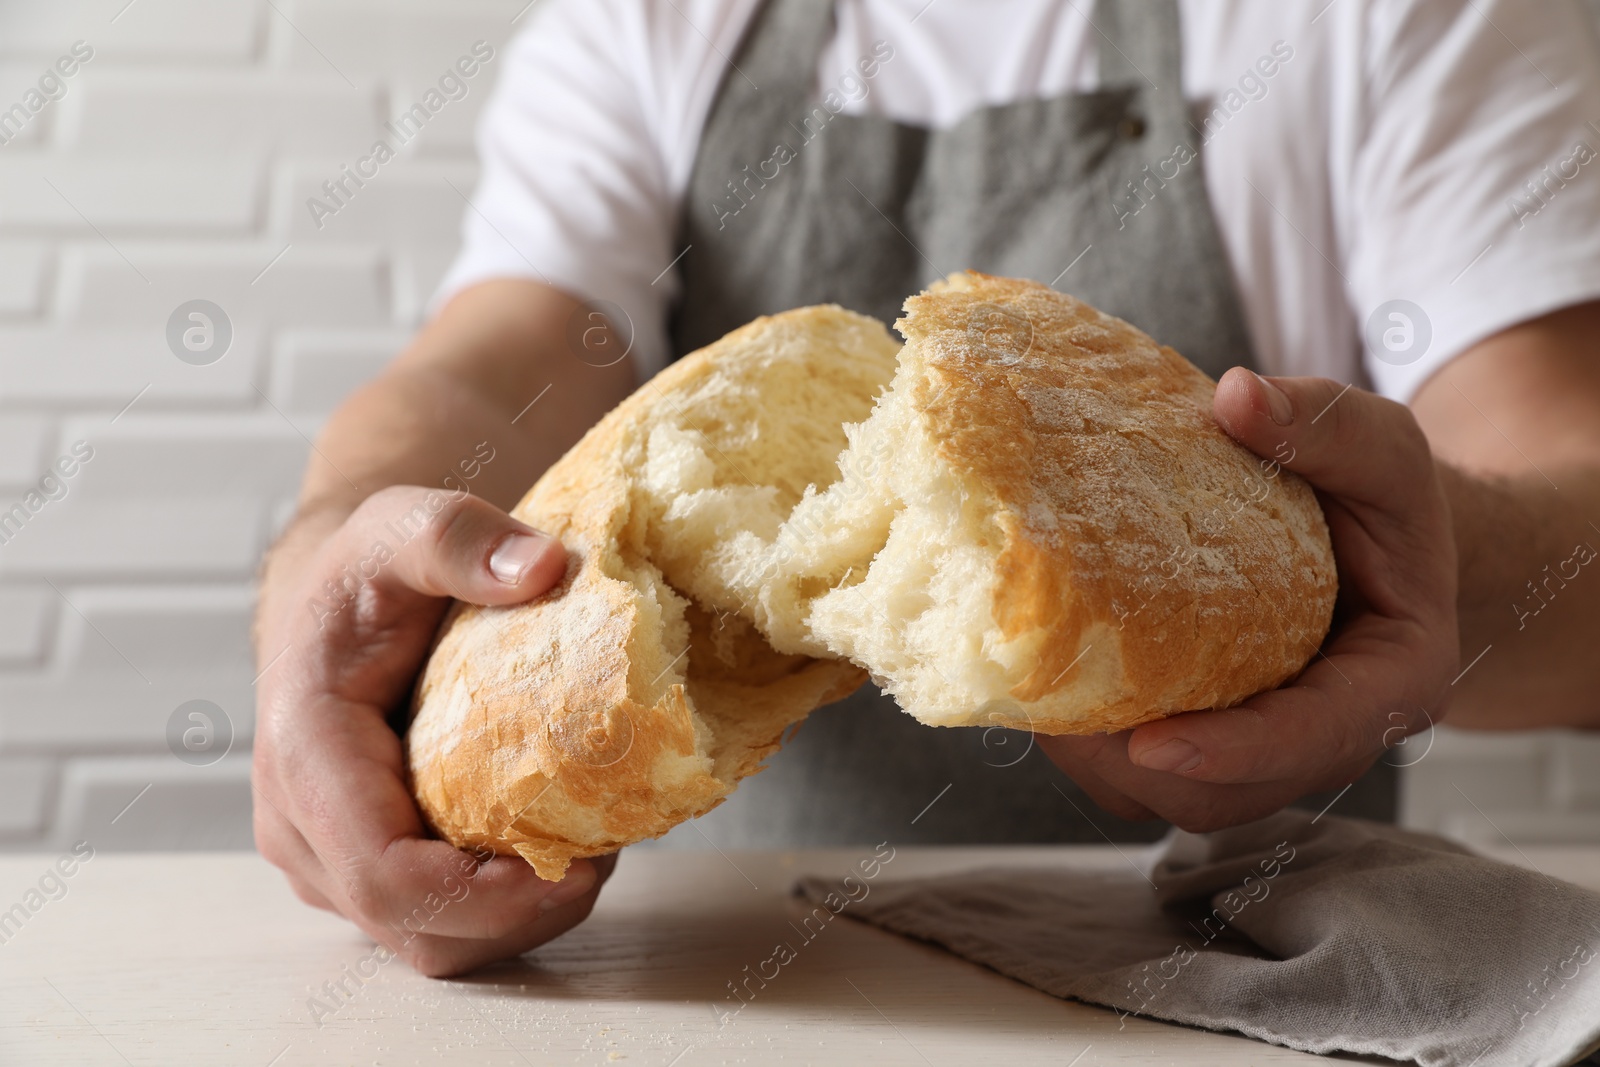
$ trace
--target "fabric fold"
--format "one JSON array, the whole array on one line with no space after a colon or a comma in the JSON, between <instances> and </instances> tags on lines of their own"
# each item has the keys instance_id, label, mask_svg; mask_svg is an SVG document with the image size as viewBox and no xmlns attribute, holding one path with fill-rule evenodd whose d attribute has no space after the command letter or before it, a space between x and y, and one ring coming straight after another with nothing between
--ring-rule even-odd
<instances>
[{"instance_id":1,"label":"fabric fold","mask_svg":"<svg viewBox=\"0 0 1600 1067\"><path fill-rule=\"evenodd\" d=\"M1151 870L993 869L881 884L848 911L856 919L929 942L1053 995L1107 1006L1123 1017L1148 1017L1247 1036L1307 1052L1376 1055L1433 1067L1562 1067L1600 1049L1600 893L1479 855L1441 838L1369 822L1288 811L1246 826L1206 835L1173 833ZM803 878L794 891L817 902L836 886L829 879Z\"/></svg>"}]
</instances>

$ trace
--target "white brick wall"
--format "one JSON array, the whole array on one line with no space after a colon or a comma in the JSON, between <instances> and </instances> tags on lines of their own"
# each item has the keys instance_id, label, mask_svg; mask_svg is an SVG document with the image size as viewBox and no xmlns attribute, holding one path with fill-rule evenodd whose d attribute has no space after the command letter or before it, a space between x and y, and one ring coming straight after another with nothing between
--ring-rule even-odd
<instances>
[{"instance_id":1,"label":"white brick wall","mask_svg":"<svg viewBox=\"0 0 1600 1067\"><path fill-rule=\"evenodd\" d=\"M1428 735L1417 735L1387 758L1406 767L1402 781L1401 819L1405 824L1461 838L1472 844L1503 845L1507 842L1541 844L1600 842L1600 736L1553 730L1507 735L1460 731L1441 726L1432 731L1432 747L1428 748Z\"/></svg>"},{"instance_id":2,"label":"white brick wall","mask_svg":"<svg viewBox=\"0 0 1600 1067\"><path fill-rule=\"evenodd\" d=\"M248 760L254 694L248 636L256 561L296 491L310 436L344 395L372 375L404 344L455 248L463 201L477 178L470 137L497 70L493 63L320 231L304 206L323 181L368 150L382 126L481 38L502 49L527 0L14 0L0 4L0 108L9 108L77 40L94 48L61 95L0 148L0 511L10 508L75 441L89 442L95 454L0 552L0 848L54 847L92 832L98 848L196 848L249 846ZM175 708L197 698L220 705L234 726L233 751L212 766L190 766L169 754L165 731ZM177 306L195 298L221 305L235 332L227 355L207 367L179 362L166 345L167 320Z\"/></svg>"},{"instance_id":3,"label":"white brick wall","mask_svg":"<svg viewBox=\"0 0 1600 1067\"><path fill-rule=\"evenodd\" d=\"M248 633L254 564L293 495L309 436L339 399L371 375L404 343L454 249L464 192L474 183L471 130L495 74L493 66L319 230L304 202L479 38L503 46L526 0L86 0L10 0L0 4L0 108L8 107L78 39L95 49L61 96L0 149L0 510L8 507L76 440L92 443L95 456L9 544L0 545L0 848L57 847L93 829L97 848L239 847L250 843L247 771L253 699ZM1407 774L1407 821L1479 839L1600 839L1600 741L1551 734L1499 739L1440 732L1433 749ZM166 724L177 706L197 698L220 705L236 730L231 754L207 768L183 764L167 751ZM200 297L223 306L235 330L228 355L208 367L179 362L166 347L166 319L179 304Z\"/></svg>"}]
</instances>

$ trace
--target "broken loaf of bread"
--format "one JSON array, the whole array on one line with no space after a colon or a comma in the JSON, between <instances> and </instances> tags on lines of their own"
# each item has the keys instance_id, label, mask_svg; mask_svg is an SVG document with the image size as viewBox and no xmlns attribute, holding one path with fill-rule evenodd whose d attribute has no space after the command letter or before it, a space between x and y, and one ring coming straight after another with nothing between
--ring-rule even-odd
<instances>
[{"instance_id":1,"label":"broken loaf of bread","mask_svg":"<svg viewBox=\"0 0 1600 1067\"><path fill-rule=\"evenodd\" d=\"M1256 457L1224 435L1211 418L1212 380L1129 324L1037 283L962 273L907 301L901 349L877 321L828 305L761 318L667 368L606 417L539 481L513 514L564 541L572 556L563 584L529 605L453 608L417 690L407 754L421 810L446 840L522 854L544 878L559 877L571 858L611 852L711 809L777 748L783 731L821 704L847 695L869 675L929 726L1000 725L1051 733L1112 732L1183 710L1228 706L1297 674L1327 632L1337 583L1327 530L1312 490L1296 476Z\"/></svg>"}]
</instances>

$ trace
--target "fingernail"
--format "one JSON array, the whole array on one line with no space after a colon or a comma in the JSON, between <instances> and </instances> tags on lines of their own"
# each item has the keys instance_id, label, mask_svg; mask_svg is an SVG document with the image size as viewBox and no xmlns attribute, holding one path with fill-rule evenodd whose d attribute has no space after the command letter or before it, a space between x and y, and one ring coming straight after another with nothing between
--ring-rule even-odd
<instances>
[{"instance_id":1,"label":"fingernail","mask_svg":"<svg viewBox=\"0 0 1600 1067\"><path fill-rule=\"evenodd\" d=\"M514 533L504 538L489 558L489 568L497 580L509 585L518 584L536 558L544 552L544 539L530 535Z\"/></svg>"},{"instance_id":2,"label":"fingernail","mask_svg":"<svg viewBox=\"0 0 1600 1067\"><path fill-rule=\"evenodd\" d=\"M1268 401L1271 416L1274 422L1281 426L1286 426L1292 423L1294 419L1294 409L1291 401L1285 393L1271 382L1260 375L1256 375L1257 379L1261 384Z\"/></svg>"},{"instance_id":3,"label":"fingernail","mask_svg":"<svg viewBox=\"0 0 1600 1067\"><path fill-rule=\"evenodd\" d=\"M572 902L582 897L592 888L594 881L592 873L583 873L574 869L539 902L539 910L544 913Z\"/></svg>"},{"instance_id":4,"label":"fingernail","mask_svg":"<svg viewBox=\"0 0 1600 1067\"><path fill-rule=\"evenodd\" d=\"M1190 742L1179 739L1173 739L1135 756L1132 761L1143 768L1166 772L1185 772L1193 769L1200 763L1202 756L1200 750Z\"/></svg>"}]
</instances>

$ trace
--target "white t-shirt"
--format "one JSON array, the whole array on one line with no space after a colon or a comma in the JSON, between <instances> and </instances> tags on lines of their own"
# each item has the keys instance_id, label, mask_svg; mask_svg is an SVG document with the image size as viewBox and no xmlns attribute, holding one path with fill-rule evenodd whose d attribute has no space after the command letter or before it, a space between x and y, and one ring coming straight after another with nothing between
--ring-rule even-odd
<instances>
[{"instance_id":1,"label":"white t-shirt","mask_svg":"<svg viewBox=\"0 0 1600 1067\"><path fill-rule=\"evenodd\" d=\"M1316 374L1365 384L1405 401L1428 374L1472 343L1517 322L1600 294L1600 46L1574 0L1181 0L1184 93L1207 117L1202 148L1207 187L1262 369L1274 374ZM434 307L465 286L494 277L535 277L587 298L612 301L631 317L640 374L654 373L668 359L667 315L677 286L675 234L699 136L720 81L758 0L544 0L508 51L478 135L484 173L464 225L464 248L441 285ZM843 93L846 111L944 127L976 108L1089 89L1098 83L1092 0L836 0L837 31L818 62L817 93L836 87L883 40L894 50L861 91ZM1386 305L1399 299L1423 311L1392 319ZM1173 148L1150 144L1152 170ZM1380 360L1367 337L1389 334ZM732 73L759 82L759 69Z\"/></svg>"}]
</instances>

